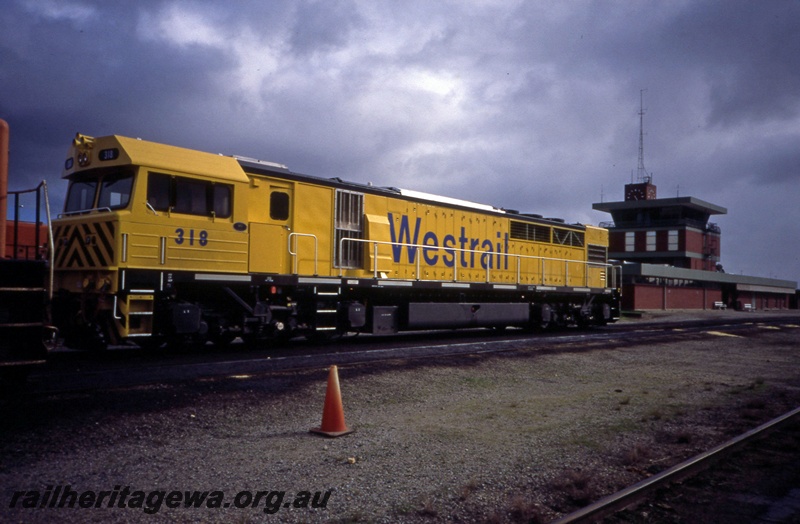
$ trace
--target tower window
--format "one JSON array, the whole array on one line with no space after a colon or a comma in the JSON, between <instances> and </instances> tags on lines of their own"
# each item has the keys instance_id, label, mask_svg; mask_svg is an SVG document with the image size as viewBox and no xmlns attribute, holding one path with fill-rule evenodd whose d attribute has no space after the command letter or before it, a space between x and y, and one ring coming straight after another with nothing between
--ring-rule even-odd
<instances>
[{"instance_id":1,"label":"tower window","mask_svg":"<svg viewBox=\"0 0 800 524\"><path fill-rule=\"evenodd\" d=\"M656 251L656 231L648 231L646 238L646 251Z\"/></svg>"},{"instance_id":2,"label":"tower window","mask_svg":"<svg viewBox=\"0 0 800 524\"><path fill-rule=\"evenodd\" d=\"M625 252L631 252L635 251L635 232L625 232Z\"/></svg>"},{"instance_id":3,"label":"tower window","mask_svg":"<svg viewBox=\"0 0 800 524\"><path fill-rule=\"evenodd\" d=\"M679 247L679 238L677 230L669 230L668 233L668 251L677 251Z\"/></svg>"}]
</instances>

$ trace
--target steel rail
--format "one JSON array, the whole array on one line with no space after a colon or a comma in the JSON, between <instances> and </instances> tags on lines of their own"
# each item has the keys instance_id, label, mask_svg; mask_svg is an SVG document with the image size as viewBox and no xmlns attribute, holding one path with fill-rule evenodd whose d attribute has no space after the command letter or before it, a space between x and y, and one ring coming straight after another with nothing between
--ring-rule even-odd
<instances>
[{"instance_id":1,"label":"steel rail","mask_svg":"<svg viewBox=\"0 0 800 524\"><path fill-rule=\"evenodd\" d=\"M747 444L765 436L771 432L788 423L800 419L800 407L799 407L715 447L657 474L574 512L555 520L552 524L563 524L595 521L618 512L640 502L657 489L692 476L710 467L714 462L718 461Z\"/></svg>"},{"instance_id":2,"label":"steel rail","mask_svg":"<svg viewBox=\"0 0 800 524\"><path fill-rule=\"evenodd\" d=\"M90 357L90 353L72 352L51 353L51 365L31 374L29 394L55 394L148 384L161 381L174 382L196 379L246 374L260 375L278 372L295 371L333 364L344 365L359 365L399 359L421 360L427 358L459 357L471 354L485 354L520 351L582 351L610 345L624 345L674 339L676 333L675 328L680 328L679 336L698 336L710 327L735 331L754 328L749 321L745 324L731 323L731 319L716 319L712 321L686 323L668 322L644 326L632 324L611 329L556 333L532 336L521 331L489 336L484 330L479 330L485 335L476 340L469 330L449 333L440 331L434 341L428 336L422 341L412 333L406 333L410 338L401 337L379 338L359 338L359 343L344 349L339 346L318 352L319 346L311 346L310 351L294 350L277 354L266 350L255 356L246 356L250 352L241 352L242 358L229 358L223 353L222 360L185 361L162 363L157 359L142 365L130 366L123 364L133 356L138 359L138 350L107 355L112 361L96 369L89 369L80 364L81 372L59 370L61 364ZM774 317L771 321L786 321Z\"/></svg>"}]
</instances>

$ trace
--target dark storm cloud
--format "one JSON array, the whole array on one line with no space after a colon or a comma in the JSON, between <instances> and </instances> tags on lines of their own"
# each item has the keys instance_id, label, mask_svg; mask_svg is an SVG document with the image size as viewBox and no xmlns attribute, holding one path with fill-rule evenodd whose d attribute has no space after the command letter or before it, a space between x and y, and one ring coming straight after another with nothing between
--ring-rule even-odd
<instances>
[{"instance_id":1,"label":"dark storm cloud","mask_svg":"<svg viewBox=\"0 0 800 524\"><path fill-rule=\"evenodd\" d=\"M217 52L206 50L195 54L137 39L135 23L146 3L99 2L93 7L80 7L47 2L26 7L22 3L0 15L0 22L7 37L2 39L3 67L0 76L0 114L12 127L11 170L29 182L60 171L61 162L53 163L53 156L60 159L66 151L70 139L77 131L100 134L125 133L136 135L168 122L176 111L185 112L185 103L193 98L198 86L205 85L226 59Z\"/></svg>"},{"instance_id":2,"label":"dark storm cloud","mask_svg":"<svg viewBox=\"0 0 800 524\"><path fill-rule=\"evenodd\" d=\"M306 55L319 52L325 52L342 46L349 42L351 34L351 28L360 24L361 20L349 2L336 3L332 2L319 1L317 2L298 2L294 17L294 21L289 42L293 51L299 55Z\"/></svg>"},{"instance_id":3,"label":"dark storm cloud","mask_svg":"<svg viewBox=\"0 0 800 524\"><path fill-rule=\"evenodd\" d=\"M798 197L800 114L800 3L785 1L544 2L316 1L277 0L268 2L31 0L7 2L0 14L0 115L12 125L12 185L49 177L57 207L64 188L57 178L69 143L76 131L97 135L122 134L225 154L240 154L281 162L300 172L420 190L588 223L610 219L590 209L593 201L619 199L637 164L639 92L645 88L645 165L655 174L660 196L692 195L729 208L730 215L719 218L725 232L725 268L758 267L758 258L732 246L746 237L765 213L776 208L769 195L778 193L787 209L785 220L769 221L776 238L797 236L797 212L788 204ZM786 277L800 278L800 260L787 267ZM770 271L780 274L780 261Z\"/></svg>"},{"instance_id":4,"label":"dark storm cloud","mask_svg":"<svg viewBox=\"0 0 800 524\"><path fill-rule=\"evenodd\" d=\"M800 152L796 136L792 137L784 135L780 137L754 137L747 144L738 144L733 148L726 148L712 153L710 157L718 159L718 165L720 173L741 173L744 179L750 183L767 186L778 187L784 185L789 186L800 182Z\"/></svg>"},{"instance_id":5,"label":"dark storm cloud","mask_svg":"<svg viewBox=\"0 0 800 524\"><path fill-rule=\"evenodd\" d=\"M4 96L0 102L0 111L13 119L20 115L20 125L30 121L35 113L59 122L68 115L75 121L106 129L137 118L152 118L163 115L208 82L226 62L220 53L205 49L200 53L188 52L137 39L135 22L139 14L138 3L103 3L78 20L48 17L29 12L21 13L31 23L17 32L4 50L10 59L1 80ZM14 14L3 15L3 26L12 25ZM46 127L39 130L39 137L48 140L48 131Z\"/></svg>"},{"instance_id":6,"label":"dark storm cloud","mask_svg":"<svg viewBox=\"0 0 800 524\"><path fill-rule=\"evenodd\" d=\"M676 47L682 45L687 49L686 58L692 62L695 68L703 68L709 81L710 101L709 123L713 125L734 125L743 121L759 121L767 119L787 120L796 118L800 109L800 32L797 27L800 16L800 3L796 2L772 0L763 2L739 1L718 1L691 5L667 27L665 33L674 38L673 43Z\"/></svg>"}]
</instances>

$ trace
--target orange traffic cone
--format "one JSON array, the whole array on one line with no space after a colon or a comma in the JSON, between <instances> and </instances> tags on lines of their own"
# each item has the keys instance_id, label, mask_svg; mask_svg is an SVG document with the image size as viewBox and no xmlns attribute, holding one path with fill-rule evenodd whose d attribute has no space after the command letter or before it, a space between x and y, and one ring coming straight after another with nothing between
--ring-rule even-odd
<instances>
[{"instance_id":1,"label":"orange traffic cone","mask_svg":"<svg viewBox=\"0 0 800 524\"><path fill-rule=\"evenodd\" d=\"M337 366L333 365L330 369L329 374L321 427L310 429L310 432L319 434L330 437L338 437L352 432L352 430L348 429L345 423L343 408L339 383Z\"/></svg>"}]
</instances>

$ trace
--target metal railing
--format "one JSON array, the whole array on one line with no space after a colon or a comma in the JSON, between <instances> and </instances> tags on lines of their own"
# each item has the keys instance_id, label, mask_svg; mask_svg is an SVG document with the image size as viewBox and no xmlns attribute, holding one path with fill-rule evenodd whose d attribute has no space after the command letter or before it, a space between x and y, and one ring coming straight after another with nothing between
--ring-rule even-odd
<instances>
[{"instance_id":1,"label":"metal railing","mask_svg":"<svg viewBox=\"0 0 800 524\"><path fill-rule=\"evenodd\" d=\"M692 227L707 232L720 234L721 230L718 224L696 219L686 218L651 219L649 218L645 220L603 221L598 224L599 227L608 229L623 228L635 228L642 229L658 227L660 228L673 227Z\"/></svg>"},{"instance_id":2,"label":"metal railing","mask_svg":"<svg viewBox=\"0 0 800 524\"><path fill-rule=\"evenodd\" d=\"M25 246L25 259L29 258L29 248L33 248L35 261L44 259L42 251L43 247L41 236L41 226L46 224L41 221L42 205L42 198L44 202L44 210L46 218L47 238L47 247L45 251L49 265L49 277L48 296L52 299L54 277L53 273L54 267L54 244L49 196L46 181L42 180L35 188L26 190L8 191L7 195L14 195L13 244L13 254L8 258L18 258L20 247L19 243L20 211L20 194L35 193L34 246Z\"/></svg>"},{"instance_id":3,"label":"metal railing","mask_svg":"<svg viewBox=\"0 0 800 524\"><path fill-rule=\"evenodd\" d=\"M316 236L317 235L291 232L288 237L288 251L293 261L293 273L298 275L298 263L299 265L297 242L298 238L310 238L314 240L314 275L318 275L318 240Z\"/></svg>"},{"instance_id":4,"label":"metal railing","mask_svg":"<svg viewBox=\"0 0 800 524\"><path fill-rule=\"evenodd\" d=\"M403 248L415 250L415 281L444 281L436 278L425 279L421 277L423 250L442 249L452 255L453 261L452 269L453 277L450 281L457 282L459 269L472 269L466 266L459 268L459 257L455 253L477 254L485 272L485 282L492 283L492 272L507 273L508 269L494 269L489 261L505 256L515 260L514 277L513 284L553 285L557 282L548 282L548 264L551 281L555 279L557 265L563 264L564 285L568 285L571 265L582 265L582 286L589 287L589 269L594 268L604 269L604 274L600 277L606 284L602 287L617 289L621 283L621 266L607 263L533 256L493 251L487 251L384 241L350 238L340 238L338 269L340 278L346 269L362 269L345 267L341 259L345 242L350 242L371 245L372 249L373 278L378 279L383 271L379 267L379 247ZM318 275L319 259L317 235L293 232L288 235L288 252L292 259L293 274L299 274L299 261L298 238L308 238L314 241L313 255L314 265L314 276ZM529 279L538 276L538 280L523 282L523 261L535 261L541 270L537 273L524 275ZM510 283L496 280L495 283Z\"/></svg>"},{"instance_id":5,"label":"metal railing","mask_svg":"<svg viewBox=\"0 0 800 524\"><path fill-rule=\"evenodd\" d=\"M438 279L425 279L421 278L423 250L444 249L447 253L452 254L453 261L452 270L454 283L459 280L458 275L459 269L472 269L466 266L459 268L459 257L455 254L475 254L479 255L480 264L485 271L485 282L492 283L492 272L507 272L507 269L493 269L491 260L501 257L508 257L516 261L514 285L524 284L553 285L555 277L557 266L563 264L564 285L569 285L570 271L570 265L578 265L583 267L582 282L584 287L589 287L589 268L602 268L605 272L604 279L606 283L605 287L617 288L617 271L613 269L619 267L611 264L579 260L563 259L516 254L494 251L483 251L477 250L393 242L350 238L341 238L339 254L343 252L344 242L353 242L372 245L373 267L373 277L377 279L382 272L378 266L379 256L379 246L387 246L418 250L415 254L415 281L426 280L434 281ZM523 282L523 264L525 260L536 261L540 266L540 273L526 274L528 278L539 276L538 282ZM548 282L548 265L550 265L550 275L551 282ZM344 270L340 263L340 276L343 276ZM607 286L610 274L611 286ZM507 283L496 279L496 283ZM315 273L316 271L316 250L315 252Z\"/></svg>"},{"instance_id":6,"label":"metal railing","mask_svg":"<svg viewBox=\"0 0 800 524\"><path fill-rule=\"evenodd\" d=\"M45 181L41 181L37 187L31 189L14 191L8 191L8 195L13 195L14 199L13 208L13 253L9 258L19 258L19 253L21 248L25 250L25 256L21 258L30 258L28 250L33 249L33 258L40 261L43 257L44 248L41 237L41 226L45 225L49 227L50 220L49 213L49 203L46 203L45 209L47 216L47 224L43 223L41 219L41 209L42 191L46 201L47 199L47 189ZM29 193L35 193L35 213L34 246L20 246L19 241L20 233L19 229L20 225L20 196Z\"/></svg>"}]
</instances>

